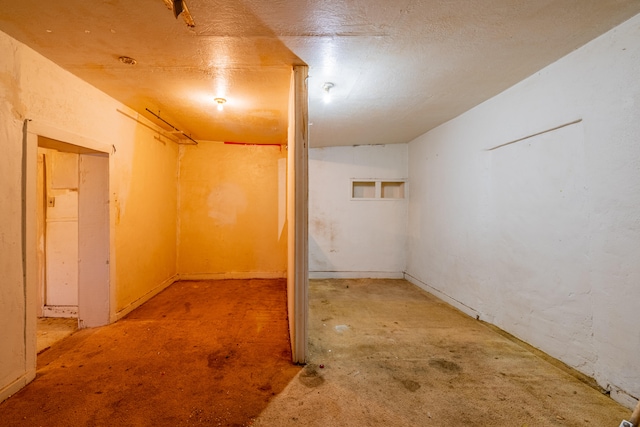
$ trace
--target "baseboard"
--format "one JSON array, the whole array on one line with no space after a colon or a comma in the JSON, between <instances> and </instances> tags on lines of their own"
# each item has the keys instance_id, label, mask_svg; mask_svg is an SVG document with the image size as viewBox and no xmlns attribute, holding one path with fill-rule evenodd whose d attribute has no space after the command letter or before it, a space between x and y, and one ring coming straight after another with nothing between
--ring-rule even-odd
<instances>
[{"instance_id":1,"label":"baseboard","mask_svg":"<svg viewBox=\"0 0 640 427\"><path fill-rule=\"evenodd\" d=\"M166 280L149 292L131 303L121 310L115 313L115 321L120 320L128 314L158 294L165 289L178 280L178 275L174 275Z\"/></svg>"},{"instance_id":2,"label":"baseboard","mask_svg":"<svg viewBox=\"0 0 640 427\"><path fill-rule=\"evenodd\" d=\"M66 318L78 318L78 306L44 306L40 317Z\"/></svg>"},{"instance_id":3,"label":"baseboard","mask_svg":"<svg viewBox=\"0 0 640 427\"><path fill-rule=\"evenodd\" d=\"M33 369L28 371L17 379L6 386L0 389L0 402L2 402L17 392L29 383L35 378L37 370Z\"/></svg>"},{"instance_id":4,"label":"baseboard","mask_svg":"<svg viewBox=\"0 0 640 427\"><path fill-rule=\"evenodd\" d=\"M149 292L116 313L114 321L120 320L132 311L148 301L175 282L179 280L210 280L233 279L278 279L287 277L287 272L223 272L225 273L177 274L171 277Z\"/></svg>"},{"instance_id":5,"label":"baseboard","mask_svg":"<svg viewBox=\"0 0 640 427\"><path fill-rule=\"evenodd\" d=\"M213 280L236 279L279 279L288 277L286 270L281 272L232 272L210 273L182 273L178 274L178 280Z\"/></svg>"},{"instance_id":6,"label":"baseboard","mask_svg":"<svg viewBox=\"0 0 640 427\"><path fill-rule=\"evenodd\" d=\"M476 319L480 319L480 313L472 308L457 300L437 289L423 282L417 278L405 272L404 277L406 280L427 292L433 295L459 310L467 315Z\"/></svg>"},{"instance_id":7,"label":"baseboard","mask_svg":"<svg viewBox=\"0 0 640 427\"><path fill-rule=\"evenodd\" d=\"M309 271L309 279L351 279L368 278L391 279L400 279L404 278L403 272L370 271Z\"/></svg>"},{"instance_id":8,"label":"baseboard","mask_svg":"<svg viewBox=\"0 0 640 427\"><path fill-rule=\"evenodd\" d=\"M604 388L594 379L571 366L537 348L501 329L491 323L485 322L484 324L497 333L522 346L532 353L577 379L588 386L600 392L608 391L611 398L618 403L632 410L636 406L638 399L630 395L623 390L613 385L609 384ZM443 293L443 292L423 282L410 274L405 273L405 279L416 286L433 295L466 314L476 319L480 319L480 313L468 306Z\"/></svg>"},{"instance_id":9,"label":"baseboard","mask_svg":"<svg viewBox=\"0 0 640 427\"><path fill-rule=\"evenodd\" d=\"M607 387L610 396L613 400L631 410L635 408L638 402L638 399L630 395L623 390L614 385L609 384Z\"/></svg>"}]
</instances>

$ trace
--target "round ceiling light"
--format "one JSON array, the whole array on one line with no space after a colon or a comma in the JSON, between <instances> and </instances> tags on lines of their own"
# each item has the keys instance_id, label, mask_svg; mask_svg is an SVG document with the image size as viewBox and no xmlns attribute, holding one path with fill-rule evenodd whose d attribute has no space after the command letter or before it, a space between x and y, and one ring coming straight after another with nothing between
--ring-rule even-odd
<instances>
[{"instance_id":1,"label":"round ceiling light","mask_svg":"<svg viewBox=\"0 0 640 427\"><path fill-rule=\"evenodd\" d=\"M227 102L225 98L216 98L213 100L217 103L217 107L218 111L222 111L223 109L223 105Z\"/></svg>"},{"instance_id":2,"label":"round ceiling light","mask_svg":"<svg viewBox=\"0 0 640 427\"><path fill-rule=\"evenodd\" d=\"M323 83L322 88L324 92L324 102L328 104L331 100L331 96L330 92L333 87L335 86L334 83L330 82L327 82Z\"/></svg>"}]
</instances>

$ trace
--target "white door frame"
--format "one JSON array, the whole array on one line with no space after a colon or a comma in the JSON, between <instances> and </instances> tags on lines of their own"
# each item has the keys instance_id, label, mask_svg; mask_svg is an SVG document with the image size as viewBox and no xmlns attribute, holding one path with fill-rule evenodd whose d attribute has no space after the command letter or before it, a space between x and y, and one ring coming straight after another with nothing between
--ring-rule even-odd
<instances>
[{"instance_id":1,"label":"white door frame","mask_svg":"<svg viewBox=\"0 0 640 427\"><path fill-rule=\"evenodd\" d=\"M27 366L35 371L36 355L36 329L38 294L37 224L37 211L36 206L37 190L36 186L37 174L37 150L39 137L44 137L78 147L79 154L87 149L107 155L111 153L111 146L88 138L65 131L43 123L29 121L25 121L23 129L23 169L24 177L23 224L25 272L25 299L26 307L25 334L27 358ZM112 311L115 294L113 253L114 229L111 219L113 215L108 211L106 222L109 228L107 239L109 258L104 262L108 262L108 305L97 322L93 319L80 326L95 326L111 322L115 317ZM112 163L109 155L108 162Z\"/></svg>"}]
</instances>

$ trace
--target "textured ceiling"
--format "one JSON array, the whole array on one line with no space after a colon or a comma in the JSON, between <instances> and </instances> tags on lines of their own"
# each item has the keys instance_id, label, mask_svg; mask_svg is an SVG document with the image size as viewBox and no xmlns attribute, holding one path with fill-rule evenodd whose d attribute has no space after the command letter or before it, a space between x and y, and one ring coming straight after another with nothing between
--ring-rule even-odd
<instances>
[{"instance_id":1,"label":"textured ceiling","mask_svg":"<svg viewBox=\"0 0 640 427\"><path fill-rule=\"evenodd\" d=\"M152 120L147 107L197 139L257 143L286 143L288 95L291 65L309 64L310 146L404 143L493 96L640 12L638 0L446 0L267 0L185 0L196 25L189 29L181 17L175 19L162 0L69 0L61 1L23 0L1 2L0 29ZM330 104L323 101L323 82L335 83ZM216 111L214 97L225 97L228 101L223 112ZM126 65L117 60L122 54L136 59L137 65Z\"/></svg>"}]
</instances>

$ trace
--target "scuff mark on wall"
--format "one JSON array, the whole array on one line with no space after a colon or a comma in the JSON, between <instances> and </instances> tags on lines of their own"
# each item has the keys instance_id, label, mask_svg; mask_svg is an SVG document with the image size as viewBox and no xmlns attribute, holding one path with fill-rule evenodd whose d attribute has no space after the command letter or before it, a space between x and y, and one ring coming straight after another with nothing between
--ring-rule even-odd
<instances>
[{"instance_id":1,"label":"scuff mark on wall","mask_svg":"<svg viewBox=\"0 0 640 427\"><path fill-rule=\"evenodd\" d=\"M119 199L115 198L114 197L115 216L115 224L118 225L120 224L121 212Z\"/></svg>"},{"instance_id":2,"label":"scuff mark on wall","mask_svg":"<svg viewBox=\"0 0 640 427\"><path fill-rule=\"evenodd\" d=\"M339 251L336 248L336 229L339 225L323 212L319 212L316 217L311 219L310 224L310 229L313 234L329 242L329 252L334 253Z\"/></svg>"}]
</instances>

